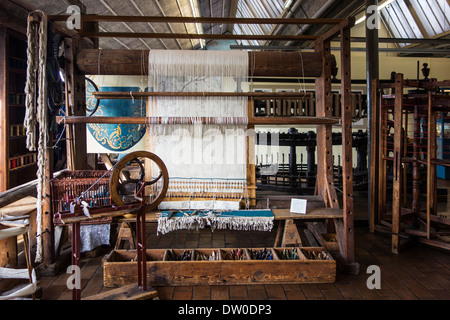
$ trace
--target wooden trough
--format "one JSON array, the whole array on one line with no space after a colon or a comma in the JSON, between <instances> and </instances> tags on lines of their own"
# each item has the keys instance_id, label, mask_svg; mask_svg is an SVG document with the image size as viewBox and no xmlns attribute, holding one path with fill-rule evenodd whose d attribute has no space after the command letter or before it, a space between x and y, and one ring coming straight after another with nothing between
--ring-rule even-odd
<instances>
[{"instance_id":1,"label":"wooden trough","mask_svg":"<svg viewBox=\"0 0 450 320\"><path fill-rule=\"evenodd\" d=\"M323 247L281 247L279 248L251 248L237 249L243 252L241 260L231 260L229 253L236 249L230 248L198 249L147 249L147 259L148 281L151 286L184 286L207 285L240 285L257 284L332 283L336 280L336 262ZM132 284L137 282L136 250L114 250L103 258L104 280L104 287L114 287ZM252 253L261 250L270 251L273 260L257 260ZM283 250L293 250L296 254L296 259L283 259ZM211 261L205 260L200 261L196 260L199 254L205 257L214 256L216 260ZM181 261L177 260L183 253L188 254L189 260Z\"/></svg>"}]
</instances>

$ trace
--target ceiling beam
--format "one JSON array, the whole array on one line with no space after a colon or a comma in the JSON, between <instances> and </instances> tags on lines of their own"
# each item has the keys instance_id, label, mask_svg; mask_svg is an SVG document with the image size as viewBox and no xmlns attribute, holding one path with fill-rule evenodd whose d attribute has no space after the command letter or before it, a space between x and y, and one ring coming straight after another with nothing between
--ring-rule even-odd
<instances>
[{"instance_id":1,"label":"ceiling beam","mask_svg":"<svg viewBox=\"0 0 450 320\"><path fill-rule=\"evenodd\" d=\"M154 2L157 6L163 17L166 17L166 15L161 5L158 0L154 0ZM167 27L169 28L170 32L174 33L172 26L171 27L170 23L166 23ZM175 39L176 42L179 48L179 49L183 49L183 48L178 39Z\"/></svg>"},{"instance_id":2,"label":"ceiling beam","mask_svg":"<svg viewBox=\"0 0 450 320\"><path fill-rule=\"evenodd\" d=\"M114 16L118 16L116 12L104 1L106 0L100 0L100 1ZM124 21L122 21L122 24L129 30L133 33L135 33L135 31ZM149 49L151 49L149 45L140 37L138 37L141 42ZM83 20L82 18L82 22L88 22L86 21L88 20ZM83 17L83 15L80 16Z\"/></svg>"},{"instance_id":3,"label":"ceiling beam","mask_svg":"<svg viewBox=\"0 0 450 320\"><path fill-rule=\"evenodd\" d=\"M144 14L137 4L136 4L135 0L130 0L130 1L141 16L144 16ZM154 32L156 32L156 31L153 27L148 21L147 23L148 27ZM161 43L165 48L165 49L169 49L168 48L164 42L160 39L159 40Z\"/></svg>"},{"instance_id":4,"label":"ceiling beam","mask_svg":"<svg viewBox=\"0 0 450 320\"><path fill-rule=\"evenodd\" d=\"M295 18L290 19L276 18L236 18L214 17L202 17L158 16L142 16L96 15L81 15L81 21L104 22L139 22L162 23L206 23L229 24L315 24L322 25L326 24L335 25L339 24L346 19L324 18L311 19ZM49 15L47 19L54 21L65 21L71 16L65 15Z\"/></svg>"},{"instance_id":5,"label":"ceiling beam","mask_svg":"<svg viewBox=\"0 0 450 320\"><path fill-rule=\"evenodd\" d=\"M313 40L318 39L318 36L312 35L244 35L222 34L203 34L181 33L153 33L121 32L79 32L81 36L92 38L99 37L134 38L153 38L176 39L203 39L248 40L283 40L290 41Z\"/></svg>"}]
</instances>

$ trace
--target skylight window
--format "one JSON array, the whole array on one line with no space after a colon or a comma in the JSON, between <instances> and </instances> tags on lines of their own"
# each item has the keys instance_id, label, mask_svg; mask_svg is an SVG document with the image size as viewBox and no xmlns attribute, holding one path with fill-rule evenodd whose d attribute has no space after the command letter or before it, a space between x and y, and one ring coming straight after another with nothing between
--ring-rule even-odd
<instances>
[{"instance_id":1,"label":"skylight window","mask_svg":"<svg viewBox=\"0 0 450 320\"><path fill-rule=\"evenodd\" d=\"M450 14L450 6L446 0L395 0L380 11L382 20L393 37L398 38L428 38L435 37L450 30L449 18ZM398 46L404 46L409 44L401 43Z\"/></svg>"},{"instance_id":2,"label":"skylight window","mask_svg":"<svg viewBox=\"0 0 450 320\"><path fill-rule=\"evenodd\" d=\"M238 3L236 17L239 18L278 18L281 14L284 8L284 0L239 0ZM269 34L270 30L275 26L271 24L261 25L241 25L235 24L233 30L233 34L254 35L260 35ZM262 45L264 41L248 40L250 41L240 40L242 45Z\"/></svg>"}]
</instances>

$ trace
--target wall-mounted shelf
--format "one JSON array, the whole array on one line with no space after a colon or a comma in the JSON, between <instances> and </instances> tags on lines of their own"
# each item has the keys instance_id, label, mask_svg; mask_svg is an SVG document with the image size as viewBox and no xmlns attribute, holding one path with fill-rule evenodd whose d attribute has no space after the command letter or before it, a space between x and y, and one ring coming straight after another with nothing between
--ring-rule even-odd
<instances>
[{"instance_id":1,"label":"wall-mounted shelf","mask_svg":"<svg viewBox=\"0 0 450 320\"><path fill-rule=\"evenodd\" d=\"M36 178L36 153L30 153L26 147L26 134L23 124L25 113L25 94L24 92L26 80L27 57L26 54L27 44L25 36L7 28L0 27L0 116L2 120L0 127L0 165L0 192L32 180Z\"/></svg>"}]
</instances>

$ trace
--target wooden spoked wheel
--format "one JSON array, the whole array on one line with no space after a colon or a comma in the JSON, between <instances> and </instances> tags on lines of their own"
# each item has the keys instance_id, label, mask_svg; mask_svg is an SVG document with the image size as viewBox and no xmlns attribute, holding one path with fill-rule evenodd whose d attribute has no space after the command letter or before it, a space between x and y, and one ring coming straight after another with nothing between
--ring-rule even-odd
<instances>
[{"instance_id":1,"label":"wooden spoked wheel","mask_svg":"<svg viewBox=\"0 0 450 320\"><path fill-rule=\"evenodd\" d=\"M110 177L110 193L112 202L117 206L125 205L128 203L134 203L140 200L142 195L145 202L145 207L146 211L154 210L161 203L168 189L169 178L167 169L163 161L153 153L145 151L137 151L128 154L118 161L114 167ZM137 193L143 188L142 194ZM156 164L157 170L153 164L152 163Z\"/></svg>"}]
</instances>

